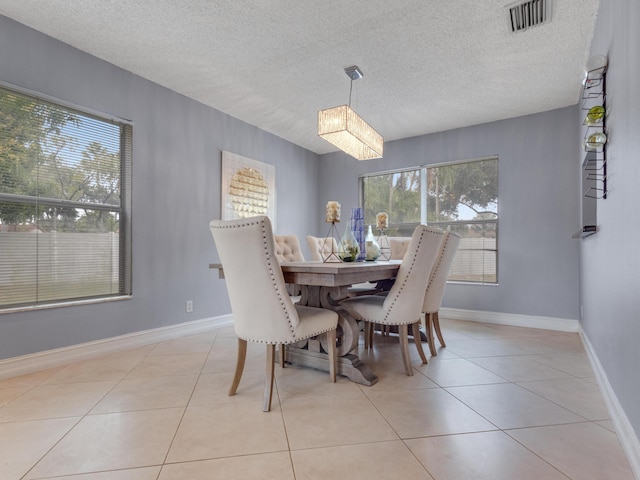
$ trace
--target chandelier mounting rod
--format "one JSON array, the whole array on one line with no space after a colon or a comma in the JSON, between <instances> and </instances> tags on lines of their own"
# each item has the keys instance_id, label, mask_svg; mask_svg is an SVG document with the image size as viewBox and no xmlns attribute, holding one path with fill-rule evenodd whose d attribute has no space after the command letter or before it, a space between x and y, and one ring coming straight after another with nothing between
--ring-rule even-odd
<instances>
[{"instance_id":1,"label":"chandelier mounting rod","mask_svg":"<svg viewBox=\"0 0 640 480\"><path fill-rule=\"evenodd\" d=\"M349 67L345 68L345 72L351 80L350 84L349 101L349 106L351 106L352 90L354 80L358 80L364 76L363 73L358 66L353 65Z\"/></svg>"}]
</instances>

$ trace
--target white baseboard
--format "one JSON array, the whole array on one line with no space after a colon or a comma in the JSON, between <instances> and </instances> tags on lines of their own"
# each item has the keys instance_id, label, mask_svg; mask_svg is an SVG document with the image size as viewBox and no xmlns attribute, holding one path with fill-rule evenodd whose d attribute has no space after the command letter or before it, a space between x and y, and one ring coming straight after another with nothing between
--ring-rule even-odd
<instances>
[{"instance_id":1,"label":"white baseboard","mask_svg":"<svg viewBox=\"0 0 640 480\"><path fill-rule=\"evenodd\" d=\"M32 354L0 360L0 379L8 378L74 362L88 359L107 354L169 340L183 336L195 334L227 326L233 323L231 314L202 319L128 334L41 352L37 352Z\"/></svg>"},{"instance_id":2,"label":"white baseboard","mask_svg":"<svg viewBox=\"0 0 640 480\"><path fill-rule=\"evenodd\" d=\"M579 332L606 405L610 416L613 423L622 447L626 455L635 478L640 479L640 443L638 436L621 406L609 382L606 374L594 351L590 342L584 331L580 327Z\"/></svg>"},{"instance_id":3,"label":"white baseboard","mask_svg":"<svg viewBox=\"0 0 640 480\"><path fill-rule=\"evenodd\" d=\"M578 332L579 328L579 324L578 320L550 317L524 315L518 314L457 309L453 308L441 308L439 311L441 317L459 320L472 321L530 328L534 328L567 332Z\"/></svg>"}]
</instances>

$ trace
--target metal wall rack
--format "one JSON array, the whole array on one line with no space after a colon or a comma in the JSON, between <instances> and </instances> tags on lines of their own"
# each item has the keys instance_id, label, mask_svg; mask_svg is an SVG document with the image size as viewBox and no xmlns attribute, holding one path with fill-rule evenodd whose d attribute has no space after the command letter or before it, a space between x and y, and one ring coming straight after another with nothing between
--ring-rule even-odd
<instances>
[{"instance_id":1,"label":"metal wall rack","mask_svg":"<svg viewBox=\"0 0 640 480\"><path fill-rule=\"evenodd\" d=\"M608 134L606 126L607 109L606 100L606 67L588 71L581 96L581 108L585 116L583 123L585 127L584 132L583 145L586 153L582 166L586 173L585 177L589 182L583 195L590 198L601 199L607 199L607 148ZM589 113L593 107L601 106L605 109L601 119L595 122L589 120ZM596 145L590 145L589 141L599 134L604 134L606 142Z\"/></svg>"},{"instance_id":2,"label":"metal wall rack","mask_svg":"<svg viewBox=\"0 0 640 480\"><path fill-rule=\"evenodd\" d=\"M574 234L572 238L584 238L594 234L598 231L597 220L597 202L602 199L606 199L608 194L607 175L607 146L609 134L607 130L606 79L607 61L605 57L594 57L597 68L587 70L582 91L580 105L584 118L582 127L584 132L583 143L585 155L582 165L582 228ZM601 107L594 117L594 107ZM605 137L598 138L601 134Z\"/></svg>"}]
</instances>

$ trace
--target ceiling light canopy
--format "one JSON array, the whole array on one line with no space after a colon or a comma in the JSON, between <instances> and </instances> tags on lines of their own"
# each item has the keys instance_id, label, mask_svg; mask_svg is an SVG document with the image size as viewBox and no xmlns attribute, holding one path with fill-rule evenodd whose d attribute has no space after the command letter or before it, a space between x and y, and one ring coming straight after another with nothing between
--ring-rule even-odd
<instances>
[{"instance_id":1,"label":"ceiling light canopy","mask_svg":"<svg viewBox=\"0 0 640 480\"><path fill-rule=\"evenodd\" d=\"M345 73L351 78L351 85L349 99L349 104L318 111L318 135L358 160L365 160L383 157L383 137L351 108L351 93L354 80L362 78L363 74L357 66L352 66L345 69Z\"/></svg>"}]
</instances>

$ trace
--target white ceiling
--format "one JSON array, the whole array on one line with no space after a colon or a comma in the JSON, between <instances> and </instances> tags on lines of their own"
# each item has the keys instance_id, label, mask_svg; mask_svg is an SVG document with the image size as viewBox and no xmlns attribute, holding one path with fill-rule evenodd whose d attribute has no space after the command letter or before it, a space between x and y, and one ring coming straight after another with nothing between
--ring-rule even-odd
<instances>
[{"instance_id":1,"label":"white ceiling","mask_svg":"<svg viewBox=\"0 0 640 480\"><path fill-rule=\"evenodd\" d=\"M551 22L517 34L510 33L506 6L514 1L510 0L65 0L0 0L0 13L91 54L320 154L335 151L333 146L317 136L317 110L348 103L350 82L343 68L358 64L365 76L353 84L352 107L389 141L563 107L577 103L600 0L553 0Z\"/></svg>"}]
</instances>

